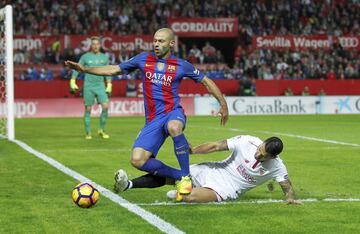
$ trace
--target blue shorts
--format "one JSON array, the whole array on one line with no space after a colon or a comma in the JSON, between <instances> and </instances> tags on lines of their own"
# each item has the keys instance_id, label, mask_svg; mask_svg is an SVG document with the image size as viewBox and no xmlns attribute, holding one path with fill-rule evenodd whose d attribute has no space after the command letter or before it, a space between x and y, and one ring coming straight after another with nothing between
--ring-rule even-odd
<instances>
[{"instance_id":1,"label":"blue shorts","mask_svg":"<svg viewBox=\"0 0 360 234\"><path fill-rule=\"evenodd\" d=\"M186 117L182 109L178 108L164 115L157 116L155 119L145 125L138 135L133 146L133 148L139 147L144 149L152 153L154 158L156 156L160 148L166 139L169 135L167 127L169 121L174 120L180 120L183 124L183 129L185 129L186 123Z\"/></svg>"}]
</instances>

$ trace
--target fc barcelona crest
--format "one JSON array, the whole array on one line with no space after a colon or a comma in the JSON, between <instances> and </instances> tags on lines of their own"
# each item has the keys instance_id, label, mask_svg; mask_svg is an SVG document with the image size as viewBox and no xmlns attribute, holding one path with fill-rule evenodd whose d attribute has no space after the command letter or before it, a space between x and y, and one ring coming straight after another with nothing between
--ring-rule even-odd
<instances>
[{"instance_id":1,"label":"fc barcelona crest","mask_svg":"<svg viewBox=\"0 0 360 234\"><path fill-rule=\"evenodd\" d=\"M158 71L163 71L165 67L165 64L161 62L159 62L158 64L157 62L157 67Z\"/></svg>"},{"instance_id":2,"label":"fc barcelona crest","mask_svg":"<svg viewBox=\"0 0 360 234\"><path fill-rule=\"evenodd\" d=\"M174 65L168 65L168 71L170 72L174 72L176 68L175 67Z\"/></svg>"}]
</instances>

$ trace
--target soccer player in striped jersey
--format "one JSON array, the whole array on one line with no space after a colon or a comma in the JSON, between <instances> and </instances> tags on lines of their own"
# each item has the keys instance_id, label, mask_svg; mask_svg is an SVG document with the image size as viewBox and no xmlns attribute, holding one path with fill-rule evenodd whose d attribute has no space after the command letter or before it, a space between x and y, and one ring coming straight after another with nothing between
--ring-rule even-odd
<instances>
[{"instance_id":1,"label":"soccer player in striped jersey","mask_svg":"<svg viewBox=\"0 0 360 234\"><path fill-rule=\"evenodd\" d=\"M71 68L79 71L97 75L109 75L128 74L136 69L140 69L142 74L142 81L144 89L144 100L146 123L134 143L131 158L131 164L135 167L150 174L164 177L173 178L176 182L176 187L179 194L187 195L191 193L192 187L192 182L189 176L189 145L183 131L186 125L186 117L183 109L180 104L180 99L177 91L181 81L185 76L197 82L201 82L215 98L219 101L220 105L221 124L225 124L228 119L228 108L225 99L216 84L188 62L172 55L172 49L175 44L174 34L172 30L167 28L162 28L155 33L153 39L154 52L144 52L137 55L129 60L117 65L111 65L99 67L86 67L71 61L66 61L65 64ZM158 151L168 136L171 136L174 144L174 151L180 166L180 170L168 166L156 158ZM114 187L117 188L117 182Z\"/></svg>"}]
</instances>

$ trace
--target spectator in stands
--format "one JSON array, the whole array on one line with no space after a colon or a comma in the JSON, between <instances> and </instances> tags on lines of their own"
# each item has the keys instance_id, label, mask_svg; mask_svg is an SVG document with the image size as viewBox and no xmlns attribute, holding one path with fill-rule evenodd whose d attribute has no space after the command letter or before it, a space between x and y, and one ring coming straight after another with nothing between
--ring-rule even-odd
<instances>
[{"instance_id":1,"label":"spectator in stands","mask_svg":"<svg viewBox=\"0 0 360 234\"><path fill-rule=\"evenodd\" d=\"M22 71L19 77L19 80L26 81L24 80L29 80L28 72L29 71L25 70L23 71Z\"/></svg>"},{"instance_id":2,"label":"spectator in stands","mask_svg":"<svg viewBox=\"0 0 360 234\"><path fill-rule=\"evenodd\" d=\"M131 78L127 80L126 93L126 97L136 97L137 93L136 95L136 82L132 79Z\"/></svg>"},{"instance_id":3,"label":"spectator in stands","mask_svg":"<svg viewBox=\"0 0 360 234\"><path fill-rule=\"evenodd\" d=\"M285 90L284 95L287 96L293 96L294 95L292 90L291 87L289 87Z\"/></svg>"},{"instance_id":4,"label":"spectator in stands","mask_svg":"<svg viewBox=\"0 0 360 234\"><path fill-rule=\"evenodd\" d=\"M242 96L255 96L255 79L250 79L246 77L240 82L241 91L240 94Z\"/></svg>"},{"instance_id":5,"label":"spectator in stands","mask_svg":"<svg viewBox=\"0 0 360 234\"><path fill-rule=\"evenodd\" d=\"M190 63L199 63L203 64L204 60L204 56L201 51L197 46L196 44L193 44L192 47L189 52L189 61ZM190 60L194 60L192 62Z\"/></svg>"},{"instance_id":6,"label":"spectator in stands","mask_svg":"<svg viewBox=\"0 0 360 234\"><path fill-rule=\"evenodd\" d=\"M109 61L109 65L112 65L117 63L116 58L116 56L114 52L110 50L108 51L105 52L105 53L107 56ZM74 61L73 59L72 61Z\"/></svg>"},{"instance_id":7,"label":"spectator in stands","mask_svg":"<svg viewBox=\"0 0 360 234\"><path fill-rule=\"evenodd\" d=\"M328 72L326 76L327 80L336 80L336 74L334 70L334 67L331 67L331 68Z\"/></svg>"},{"instance_id":8,"label":"spectator in stands","mask_svg":"<svg viewBox=\"0 0 360 234\"><path fill-rule=\"evenodd\" d=\"M48 63L55 64L56 62L55 58L55 54L51 48L52 47L48 47L45 52L45 56L44 61Z\"/></svg>"},{"instance_id":9,"label":"spectator in stands","mask_svg":"<svg viewBox=\"0 0 360 234\"><path fill-rule=\"evenodd\" d=\"M325 90L322 88L321 88L318 94L318 96L325 96L326 94Z\"/></svg>"},{"instance_id":10,"label":"spectator in stands","mask_svg":"<svg viewBox=\"0 0 360 234\"><path fill-rule=\"evenodd\" d=\"M53 80L53 72L49 69L48 68L46 65L45 67L41 69L39 76L39 80L41 80L48 81Z\"/></svg>"},{"instance_id":11,"label":"spectator in stands","mask_svg":"<svg viewBox=\"0 0 360 234\"><path fill-rule=\"evenodd\" d=\"M119 63L121 63L130 59L129 53L124 49L122 49L119 54L118 59L119 59Z\"/></svg>"},{"instance_id":12,"label":"spectator in stands","mask_svg":"<svg viewBox=\"0 0 360 234\"><path fill-rule=\"evenodd\" d=\"M39 76L37 69L33 66L31 66L31 67L27 69L27 80L38 80Z\"/></svg>"},{"instance_id":13,"label":"spectator in stands","mask_svg":"<svg viewBox=\"0 0 360 234\"><path fill-rule=\"evenodd\" d=\"M309 88L308 86L305 86L301 94L303 96L309 96L310 95Z\"/></svg>"},{"instance_id":14,"label":"spectator in stands","mask_svg":"<svg viewBox=\"0 0 360 234\"><path fill-rule=\"evenodd\" d=\"M37 50L36 48L33 54L33 58L31 60L33 63L38 64L42 63L44 59L44 54L42 50L43 49L38 48Z\"/></svg>"},{"instance_id":15,"label":"spectator in stands","mask_svg":"<svg viewBox=\"0 0 360 234\"><path fill-rule=\"evenodd\" d=\"M216 58L215 62L218 63L224 63L225 62L222 52L219 50L217 50L216 53Z\"/></svg>"},{"instance_id":16,"label":"spectator in stands","mask_svg":"<svg viewBox=\"0 0 360 234\"><path fill-rule=\"evenodd\" d=\"M273 80L274 78L274 77L271 71L270 67L264 66L263 77L262 76L263 80Z\"/></svg>"},{"instance_id":17,"label":"spectator in stands","mask_svg":"<svg viewBox=\"0 0 360 234\"><path fill-rule=\"evenodd\" d=\"M15 64L24 64L25 62L25 55L23 50L21 49L14 49L14 51L13 60Z\"/></svg>"},{"instance_id":18,"label":"spectator in stands","mask_svg":"<svg viewBox=\"0 0 360 234\"><path fill-rule=\"evenodd\" d=\"M214 63L216 60L216 49L211 45L209 41L208 41L204 44L206 45L202 48L202 52L204 57L204 63Z\"/></svg>"},{"instance_id":19,"label":"spectator in stands","mask_svg":"<svg viewBox=\"0 0 360 234\"><path fill-rule=\"evenodd\" d=\"M351 62L347 63L347 65L345 69L345 77L347 78L351 78L349 79L354 78L355 78L355 70L352 64L350 63Z\"/></svg>"},{"instance_id":20,"label":"spectator in stands","mask_svg":"<svg viewBox=\"0 0 360 234\"><path fill-rule=\"evenodd\" d=\"M178 55L178 57L183 59L186 60L187 60L187 49L185 44L183 43L182 43L179 48Z\"/></svg>"},{"instance_id":21,"label":"spectator in stands","mask_svg":"<svg viewBox=\"0 0 360 234\"><path fill-rule=\"evenodd\" d=\"M236 47L234 54L234 61L238 60L236 59L240 60L242 55L242 48L240 44Z\"/></svg>"},{"instance_id":22,"label":"spectator in stands","mask_svg":"<svg viewBox=\"0 0 360 234\"><path fill-rule=\"evenodd\" d=\"M71 78L72 70L65 66L64 65L61 69L60 74L60 78L63 80L70 80Z\"/></svg>"}]
</instances>

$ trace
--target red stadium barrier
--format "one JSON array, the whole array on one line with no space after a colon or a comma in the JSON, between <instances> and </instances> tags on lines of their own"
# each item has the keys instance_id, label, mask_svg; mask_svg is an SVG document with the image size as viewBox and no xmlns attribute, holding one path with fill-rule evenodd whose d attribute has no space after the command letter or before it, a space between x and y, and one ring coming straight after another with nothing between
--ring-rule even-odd
<instances>
[{"instance_id":1,"label":"red stadium barrier","mask_svg":"<svg viewBox=\"0 0 360 234\"><path fill-rule=\"evenodd\" d=\"M65 117L82 117L84 112L83 101L79 98L59 98L55 99L15 99L15 115L19 118L25 118L32 117L30 118ZM109 116L143 116L145 112L142 98L111 98L109 105ZM186 115L194 115L194 97L185 97L181 99L181 104L183 107ZM92 109L92 114L96 116L100 115L101 111L100 106L94 105Z\"/></svg>"},{"instance_id":2,"label":"red stadium barrier","mask_svg":"<svg viewBox=\"0 0 360 234\"><path fill-rule=\"evenodd\" d=\"M59 80L55 80L53 81L15 81L15 98L59 98L74 97L76 96L69 93L69 81ZM191 80L184 80L181 84L179 90L179 94L198 94L203 95L208 93L207 89L200 83L196 83ZM239 81L235 80L217 80L213 82L215 82L223 93L229 96L237 96L239 92ZM119 81L113 81L113 97L122 97L126 96L126 80L121 80ZM140 81L137 81L139 93L141 93ZM78 80L78 84L81 86L82 82Z\"/></svg>"},{"instance_id":3,"label":"red stadium barrier","mask_svg":"<svg viewBox=\"0 0 360 234\"><path fill-rule=\"evenodd\" d=\"M293 90L294 95L300 95L305 86L309 87L311 95L317 95L320 90L323 89L327 95L360 95L360 80L290 80L270 81L258 80L256 83L256 91L258 96L279 96L283 95L285 90L289 87ZM15 98L61 98L74 97L76 96L69 93L69 81L56 80L52 81L15 81ZM192 80L185 80L180 84L179 93L185 95L198 94L202 95L209 94L207 90L202 84L193 82ZM240 87L239 81L235 80L216 80L215 82L223 93L228 96L238 96ZM120 81L113 81L113 97L126 97L126 80L122 80ZM137 81L138 87L138 93L141 93L141 86L139 81ZM78 80L78 84L81 86L82 82Z\"/></svg>"},{"instance_id":4,"label":"red stadium barrier","mask_svg":"<svg viewBox=\"0 0 360 234\"><path fill-rule=\"evenodd\" d=\"M284 91L289 87L290 87L295 95L300 95L305 86L309 86L310 94L313 95L317 95L322 88L325 91L326 95L360 95L360 80L300 80L275 80L268 81L262 80L257 80L256 83L256 92L258 96L279 96L284 95Z\"/></svg>"}]
</instances>

